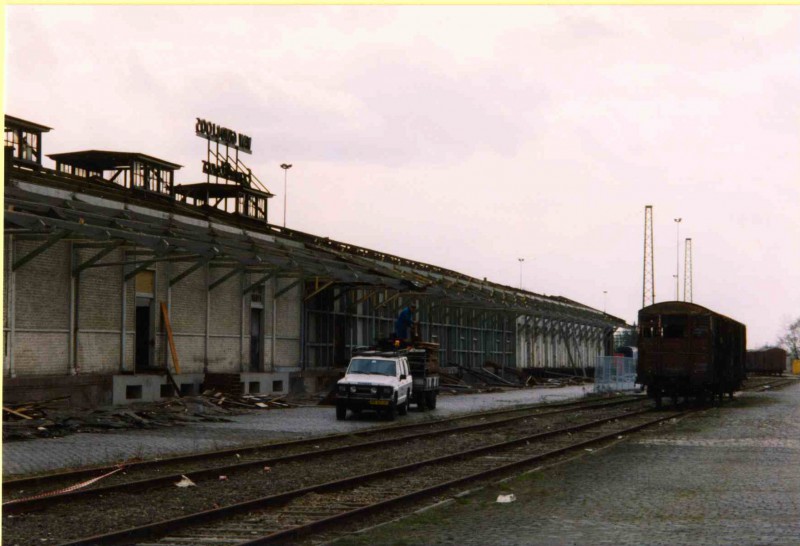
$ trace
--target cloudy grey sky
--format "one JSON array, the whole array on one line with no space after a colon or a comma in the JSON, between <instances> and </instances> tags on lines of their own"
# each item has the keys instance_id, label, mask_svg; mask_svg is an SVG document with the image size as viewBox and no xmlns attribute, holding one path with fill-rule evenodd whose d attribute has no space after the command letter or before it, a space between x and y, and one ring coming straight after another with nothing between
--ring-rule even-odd
<instances>
[{"instance_id":1,"label":"cloudy grey sky","mask_svg":"<svg viewBox=\"0 0 800 546\"><path fill-rule=\"evenodd\" d=\"M693 237L694 301L747 323L750 347L774 341L788 320L800 316L800 40L798 7L601 7L183 6L9 6L6 20L5 112L53 127L44 142L46 154L93 148L142 152L182 164L178 183L200 182L205 142L194 135L194 117L202 117L253 136L253 154L244 160L276 196L271 203L271 221L283 221L283 176L278 164L290 161L287 226L518 286L520 256L525 289L565 296L602 310L607 290L606 310L632 323L642 302L643 206L654 205L656 301L675 300L676 217L681 217L681 292L683 284L683 238Z\"/></svg>"}]
</instances>

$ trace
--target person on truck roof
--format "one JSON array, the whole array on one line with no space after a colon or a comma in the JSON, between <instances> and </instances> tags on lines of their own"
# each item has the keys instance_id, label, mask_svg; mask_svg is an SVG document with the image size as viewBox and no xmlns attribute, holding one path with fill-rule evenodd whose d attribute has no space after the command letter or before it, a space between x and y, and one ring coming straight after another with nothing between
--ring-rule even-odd
<instances>
[{"instance_id":1,"label":"person on truck roof","mask_svg":"<svg viewBox=\"0 0 800 546\"><path fill-rule=\"evenodd\" d=\"M413 316L416 310L416 304L412 303L410 305L402 309L397 318L395 324L395 335L397 339L405 340L409 340L411 336L410 333L410 329L414 322Z\"/></svg>"}]
</instances>

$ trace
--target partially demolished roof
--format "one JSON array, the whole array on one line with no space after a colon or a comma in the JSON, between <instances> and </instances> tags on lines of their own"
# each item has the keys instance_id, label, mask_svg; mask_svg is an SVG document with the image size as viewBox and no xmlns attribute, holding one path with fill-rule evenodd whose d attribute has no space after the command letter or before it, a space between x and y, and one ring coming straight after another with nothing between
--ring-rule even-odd
<instances>
[{"instance_id":1,"label":"partially demolished roof","mask_svg":"<svg viewBox=\"0 0 800 546\"><path fill-rule=\"evenodd\" d=\"M47 169L29 170L13 165L5 191L5 227L7 232L48 235L50 239L73 238L105 243L109 249L125 245L149 249L153 255L145 263L151 264L160 261L183 261L203 265L207 263L240 271L318 279L337 284L391 289L409 297L432 299L443 304L490 310L519 315L539 315L599 326L624 326L623 320L564 298L546 296L475 278L444 268L318 236L213 211L206 211L178 202L138 197L121 187L114 187Z\"/></svg>"},{"instance_id":2,"label":"partially demolished roof","mask_svg":"<svg viewBox=\"0 0 800 546\"><path fill-rule=\"evenodd\" d=\"M134 161L145 163L164 168L175 170L180 169L181 165L141 153L97 150L86 150L82 151L51 154L46 155L56 162L92 171L104 171L127 167Z\"/></svg>"}]
</instances>

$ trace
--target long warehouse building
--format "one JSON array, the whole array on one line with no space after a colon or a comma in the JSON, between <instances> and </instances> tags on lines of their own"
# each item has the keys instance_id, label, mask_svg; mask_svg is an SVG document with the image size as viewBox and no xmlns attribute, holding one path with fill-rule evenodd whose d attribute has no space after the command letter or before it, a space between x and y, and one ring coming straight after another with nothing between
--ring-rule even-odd
<instances>
[{"instance_id":1,"label":"long warehouse building","mask_svg":"<svg viewBox=\"0 0 800 546\"><path fill-rule=\"evenodd\" d=\"M474 368L489 362L506 367L591 367L594 357L612 352L614 330L625 325L623 320L562 297L546 296L472 277L443 268L285 228L268 223L269 192L240 160L239 151L250 153L250 138L198 119L195 133L208 140L208 154L203 162L204 182L180 185L174 182L178 164L141 153L94 150L51 154L55 169L42 166L42 138L51 128L11 116L5 116L4 274L3 285L4 350L3 390L6 401L21 402L68 396L75 405L118 404L172 397L175 386L184 394L195 394L210 377L233 377L243 384L244 392L283 393L300 386L312 391L323 389L348 361L353 349L390 334L399 309L417 302L422 339L440 343L440 363Z\"/></svg>"}]
</instances>

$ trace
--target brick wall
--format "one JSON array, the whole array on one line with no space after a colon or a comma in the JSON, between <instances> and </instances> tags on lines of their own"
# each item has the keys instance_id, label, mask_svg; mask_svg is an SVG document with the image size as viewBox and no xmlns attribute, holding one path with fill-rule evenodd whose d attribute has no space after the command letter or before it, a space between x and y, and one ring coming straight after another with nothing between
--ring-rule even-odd
<instances>
[{"instance_id":1,"label":"brick wall","mask_svg":"<svg viewBox=\"0 0 800 546\"><path fill-rule=\"evenodd\" d=\"M32 329L68 329L69 325L68 309L69 305L69 277L70 255L68 243L60 242L39 255L16 271L16 326L17 330ZM15 259L23 256L40 246L42 241L15 241Z\"/></svg>"},{"instance_id":2,"label":"brick wall","mask_svg":"<svg viewBox=\"0 0 800 546\"><path fill-rule=\"evenodd\" d=\"M241 333L243 327L245 332L249 334L249 311L242 318L242 294L243 283L240 276L235 276L211 290L210 317L210 334L208 354L208 370L215 372L237 372L241 370L243 359L241 344ZM226 273L228 269L212 269L211 274L212 282ZM249 347L249 336L245 336L244 342L245 350Z\"/></svg>"},{"instance_id":3,"label":"brick wall","mask_svg":"<svg viewBox=\"0 0 800 546\"><path fill-rule=\"evenodd\" d=\"M15 339L15 369L17 376L25 376L57 374L69 375L68 352L68 330L61 333L25 332L16 331Z\"/></svg>"},{"instance_id":4,"label":"brick wall","mask_svg":"<svg viewBox=\"0 0 800 546\"><path fill-rule=\"evenodd\" d=\"M120 366L121 320L122 267L117 266L85 268L80 274L78 287L77 358L76 365L80 374L104 374L117 372ZM75 249L77 263L83 263L102 249ZM125 254L120 250L115 250L96 263L99 264L122 261ZM69 275L69 269L64 274Z\"/></svg>"},{"instance_id":5,"label":"brick wall","mask_svg":"<svg viewBox=\"0 0 800 546\"><path fill-rule=\"evenodd\" d=\"M69 374L68 346L69 318L69 279L63 275L63 271L68 271L70 263L69 244L58 243L16 270L15 306L16 335L14 341L14 370L17 375L28 375ZM41 245L43 241L15 241L13 245L14 261L34 250ZM4 312L7 316L9 302L7 297L4 301ZM4 368L4 374L8 375L10 370ZM10 271L6 271L6 283Z\"/></svg>"}]
</instances>

